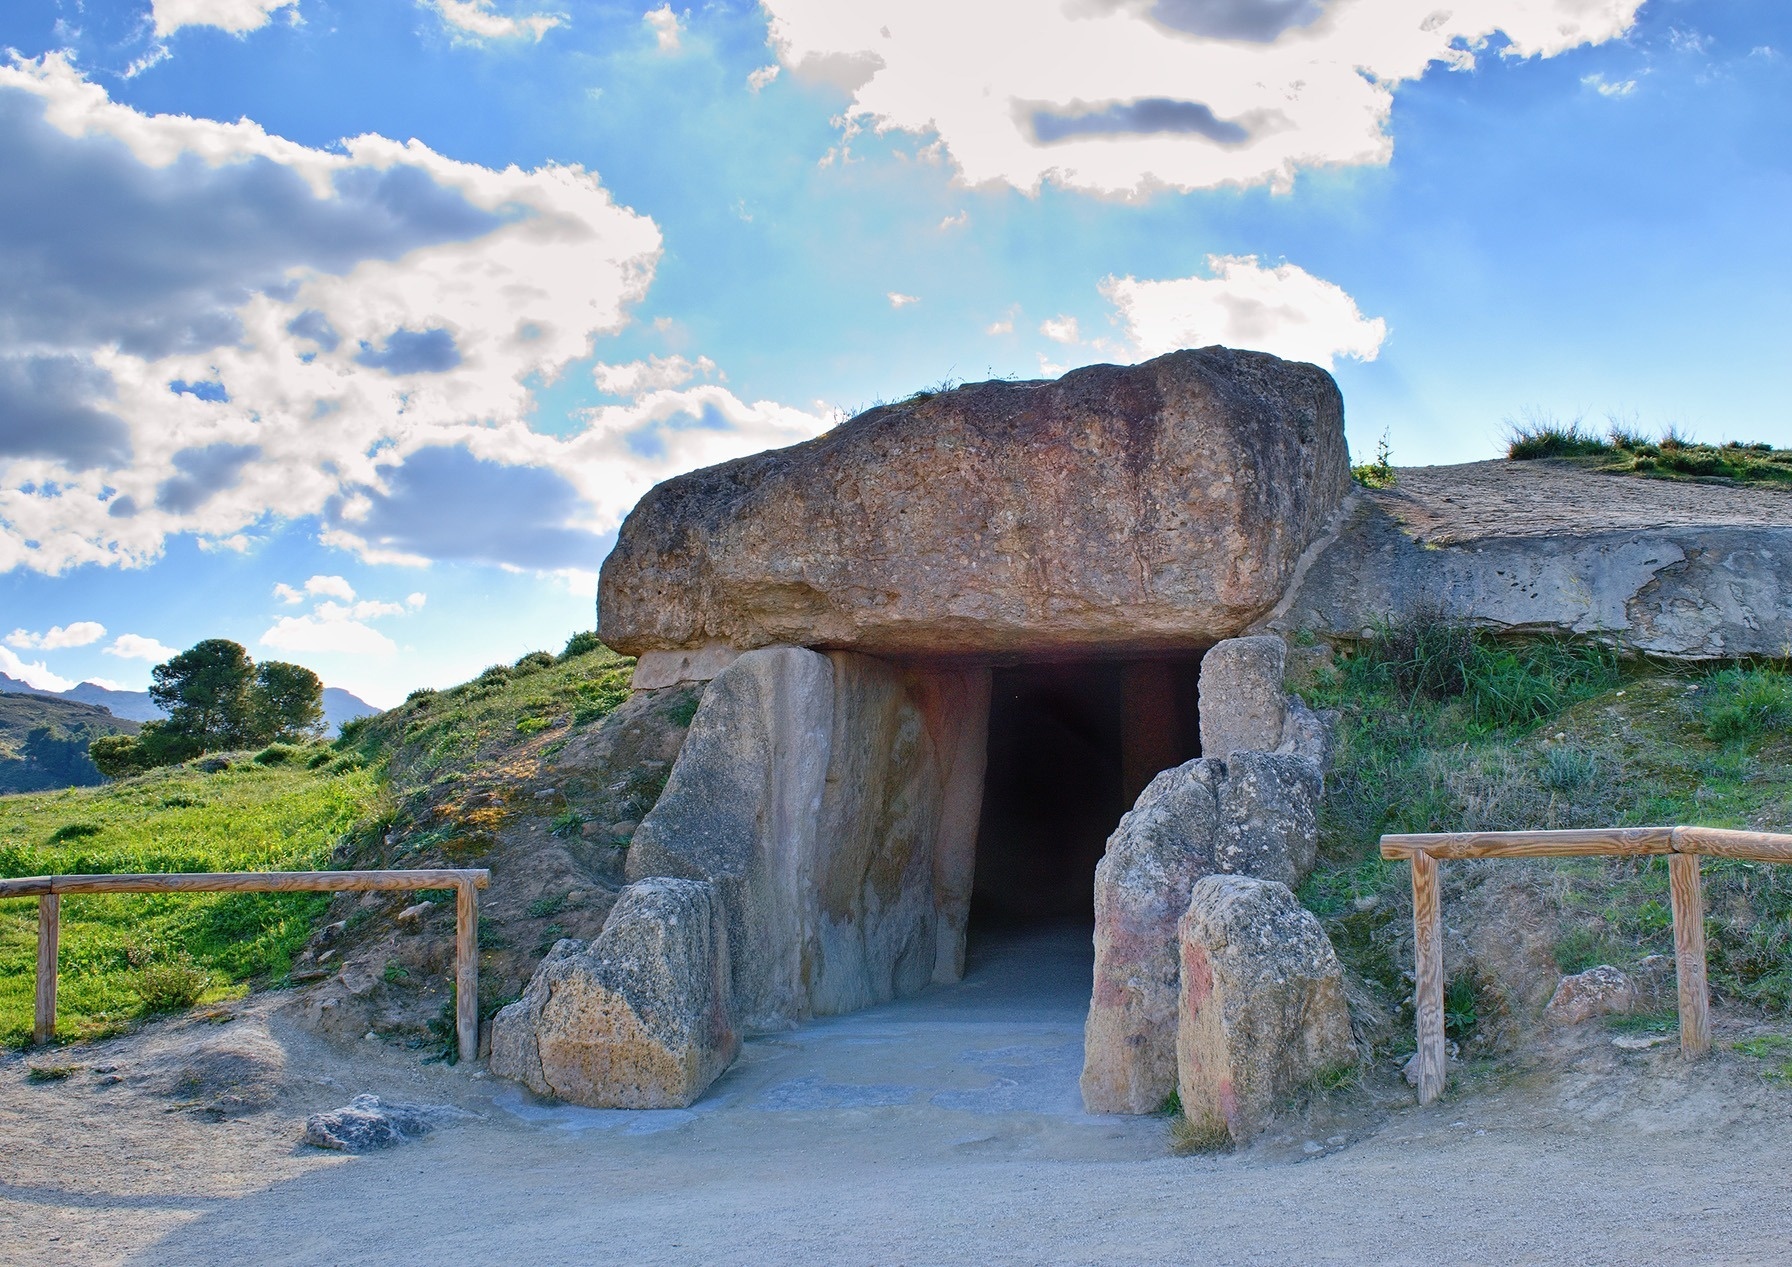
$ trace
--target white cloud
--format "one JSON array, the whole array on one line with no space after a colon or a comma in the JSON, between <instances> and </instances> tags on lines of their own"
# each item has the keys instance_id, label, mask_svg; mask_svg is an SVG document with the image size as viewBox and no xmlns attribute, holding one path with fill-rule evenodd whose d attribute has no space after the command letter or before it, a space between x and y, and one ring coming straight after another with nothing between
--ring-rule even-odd
<instances>
[{"instance_id":1,"label":"white cloud","mask_svg":"<svg viewBox=\"0 0 1792 1267\"><path fill-rule=\"evenodd\" d=\"M376 502L415 455L460 446L490 465L563 469L574 444L531 432L532 386L591 353L596 337L621 330L652 279L662 243L654 222L616 204L594 175L572 165L497 171L442 157L421 144L365 135L317 150L268 134L256 124L145 114L110 100L60 55L0 64L0 92L30 103L20 127L42 166L8 173L12 187L40 199L75 196L55 184L64 170L87 171L97 222L71 227L42 214L0 229L0 269L17 283L0 289L0 411L36 421L0 448L0 572L20 566L54 574L87 563L139 566L154 561L170 533L249 545L243 531L319 514L336 533L370 497ZM84 263L93 233L107 234L121 260L156 260L150 279L102 275ZM597 532L615 526L576 504L566 511ZM269 163L298 179L282 185L255 174ZM139 214L131 200L148 189L156 214ZM292 207L250 194L275 189Z\"/></svg>"},{"instance_id":2,"label":"white cloud","mask_svg":"<svg viewBox=\"0 0 1792 1267\"><path fill-rule=\"evenodd\" d=\"M1080 339L1079 326L1075 317L1062 315L1056 318L1048 319L1040 323L1039 332L1047 338L1059 343L1068 345L1078 343Z\"/></svg>"},{"instance_id":3,"label":"white cloud","mask_svg":"<svg viewBox=\"0 0 1792 1267\"><path fill-rule=\"evenodd\" d=\"M717 364L707 356L700 356L694 362L680 355L651 356L647 360L616 364L599 363L593 367L593 380L598 389L610 395L626 397L637 397L650 391L682 387L700 374L709 379L717 374Z\"/></svg>"},{"instance_id":4,"label":"white cloud","mask_svg":"<svg viewBox=\"0 0 1792 1267\"><path fill-rule=\"evenodd\" d=\"M86 646L98 641L106 632L103 625L92 621L71 622L68 626L56 626L41 634L17 628L4 639L9 645L21 649L55 649Z\"/></svg>"},{"instance_id":5,"label":"white cloud","mask_svg":"<svg viewBox=\"0 0 1792 1267\"><path fill-rule=\"evenodd\" d=\"M1388 332L1383 318L1366 319L1346 291L1289 263L1264 268L1254 256L1208 256L1207 267L1212 276L1140 281L1130 277L1106 279L1099 289L1112 304L1137 354L1147 358L1181 348L1218 344L1261 351L1330 367L1340 354L1363 360L1374 360Z\"/></svg>"},{"instance_id":6,"label":"white cloud","mask_svg":"<svg viewBox=\"0 0 1792 1267\"><path fill-rule=\"evenodd\" d=\"M282 582L274 584L273 591L274 596L284 603L291 605L299 604L305 600L304 592Z\"/></svg>"},{"instance_id":7,"label":"white cloud","mask_svg":"<svg viewBox=\"0 0 1792 1267\"><path fill-rule=\"evenodd\" d=\"M321 616L314 613L293 617L280 617L259 639L260 644L281 651L299 653L336 653L353 655L390 656L397 651L396 644L388 637L367 625L346 615Z\"/></svg>"},{"instance_id":8,"label":"white cloud","mask_svg":"<svg viewBox=\"0 0 1792 1267\"><path fill-rule=\"evenodd\" d=\"M1637 84L1635 80L1609 81L1600 73L1596 72L1582 77L1581 83L1596 90L1600 95L1613 98L1627 96L1636 90Z\"/></svg>"},{"instance_id":9,"label":"white cloud","mask_svg":"<svg viewBox=\"0 0 1792 1267\"><path fill-rule=\"evenodd\" d=\"M943 217L938 226L939 230L945 231L966 225L969 219L968 211L962 210L957 213Z\"/></svg>"},{"instance_id":10,"label":"white cloud","mask_svg":"<svg viewBox=\"0 0 1792 1267\"><path fill-rule=\"evenodd\" d=\"M919 297L894 291L887 292L887 299L893 309L899 309L919 302Z\"/></svg>"},{"instance_id":11,"label":"white cloud","mask_svg":"<svg viewBox=\"0 0 1792 1267\"><path fill-rule=\"evenodd\" d=\"M783 68L775 63L756 69L750 73L747 80L749 91L757 93L776 79Z\"/></svg>"},{"instance_id":12,"label":"white cloud","mask_svg":"<svg viewBox=\"0 0 1792 1267\"><path fill-rule=\"evenodd\" d=\"M1311 0L1305 3L1213 3L1200 0L1073 0L1067 3L997 0L967 6L959 0L764 0L777 58L798 76L832 84L852 97L840 120L847 141L862 128L938 135L968 183L1000 182L1035 191L1044 181L1106 195L1266 183L1285 190L1299 168L1387 162L1393 145L1387 130L1394 92L1433 65L1469 69L1499 34L1501 56L1549 56L1618 37L1630 29L1643 0L1495 0L1443 8L1431 0Z\"/></svg>"},{"instance_id":13,"label":"white cloud","mask_svg":"<svg viewBox=\"0 0 1792 1267\"><path fill-rule=\"evenodd\" d=\"M51 692L59 692L71 689L77 683L53 673L43 662L25 662L5 646L0 646L0 672L24 683L35 690Z\"/></svg>"},{"instance_id":14,"label":"white cloud","mask_svg":"<svg viewBox=\"0 0 1792 1267\"><path fill-rule=\"evenodd\" d=\"M658 49L663 53L677 52L680 47L681 22L668 3L647 12L643 16L643 20L653 31L656 37Z\"/></svg>"},{"instance_id":15,"label":"white cloud","mask_svg":"<svg viewBox=\"0 0 1792 1267\"><path fill-rule=\"evenodd\" d=\"M168 660L179 653L174 649L161 644L154 638L133 634L123 634L115 638L111 646L104 649L104 653L126 659L135 659L147 661L153 664Z\"/></svg>"},{"instance_id":16,"label":"white cloud","mask_svg":"<svg viewBox=\"0 0 1792 1267\"><path fill-rule=\"evenodd\" d=\"M152 0L152 17L156 36L166 36L186 26L209 26L240 35L266 26L275 12L283 9L296 10L297 0Z\"/></svg>"},{"instance_id":17,"label":"white cloud","mask_svg":"<svg viewBox=\"0 0 1792 1267\"><path fill-rule=\"evenodd\" d=\"M336 598L346 601L353 601L356 596L355 590L344 577L332 575L314 575L307 580L304 587L306 592L311 595Z\"/></svg>"},{"instance_id":18,"label":"white cloud","mask_svg":"<svg viewBox=\"0 0 1792 1267\"><path fill-rule=\"evenodd\" d=\"M548 30L568 23L566 14L540 13L530 15L506 16L492 11L491 0L425 0L426 6L438 13L445 23L461 34L479 39L499 39L530 38L539 42Z\"/></svg>"},{"instance_id":19,"label":"white cloud","mask_svg":"<svg viewBox=\"0 0 1792 1267\"><path fill-rule=\"evenodd\" d=\"M410 608L415 609L420 609L426 604L427 596L422 592L413 592L405 598L405 605Z\"/></svg>"}]
</instances>

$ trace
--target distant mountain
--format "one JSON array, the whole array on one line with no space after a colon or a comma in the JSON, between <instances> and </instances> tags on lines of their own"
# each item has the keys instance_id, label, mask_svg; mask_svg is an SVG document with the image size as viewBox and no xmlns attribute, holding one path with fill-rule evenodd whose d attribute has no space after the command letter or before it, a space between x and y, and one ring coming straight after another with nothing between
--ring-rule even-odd
<instances>
[{"instance_id":1,"label":"distant mountain","mask_svg":"<svg viewBox=\"0 0 1792 1267\"><path fill-rule=\"evenodd\" d=\"M96 784L103 780L84 754L87 741L109 733L136 733L138 722L118 718L102 707L49 694L16 692L10 685L0 697L0 794ZM47 727L56 734L49 742L27 743L32 731Z\"/></svg>"},{"instance_id":2,"label":"distant mountain","mask_svg":"<svg viewBox=\"0 0 1792 1267\"><path fill-rule=\"evenodd\" d=\"M166 713L154 704L147 692L109 689L92 682L83 682L65 692L40 691L19 680L0 672L0 693L28 694L45 698L72 701L108 710L113 717L138 722L154 720L164 717ZM382 711L342 688L325 687L321 700L328 734L333 737L345 721Z\"/></svg>"}]
</instances>

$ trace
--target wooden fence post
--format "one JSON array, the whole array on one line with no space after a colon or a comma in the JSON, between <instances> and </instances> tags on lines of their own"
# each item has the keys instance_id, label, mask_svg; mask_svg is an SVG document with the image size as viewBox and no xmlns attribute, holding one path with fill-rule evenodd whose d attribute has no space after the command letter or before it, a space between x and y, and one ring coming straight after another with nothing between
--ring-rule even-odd
<instances>
[{"instance_id":1,"label":"wooden fence post","mask_svg":"<svg viewBox=\"0 0 1792 1267\"><path fill-rule=\"evenodd\" d=\"M1679 1014L1682 1054L1690 1060L1705 1056L1710 1047L1709 997L1706 962L1706 944L1699 854L1676 853L1670 856L1670 887L1674 932Z\"/></svg>"},{"instance_id":2,"label":"wooden fence post","mask_svg":"<svg viewBox=\"0 0 1792 1267\"><path fill-rule=\"evenodd\" d=\"M463 879L456 883L456 1014L459 1060L469 1062L477 1060L479 1035L478 994L478 901L476 888L471 880Z\"/></svg>"},{"instance_id":3,"label":"wooden fence post","mask_svg":"<svg viewBox=\"0 0 1792 1267\"><path fill-rule=\"evenodd\" d=\"M51 1041L55 1033L58 974L59 924L59 895L51 893L39 896L39 907L36 988L35 995L34 1043L41 1044Z\"/></svg>"},{"instance_id":4,"label":"wooden fence post","mask_svg":"<svg viewBox=\"0 0 1792 1267\"><path fill-rule=\"evenodd\" d=\"M1421 850L1411 856L1415 945L1415 985L1414 1002L1418 1040L1417 1063L1418 1102L1422 1105L1430 1104L1442 1095L1446 1072L1441 921L1437 860Z\"/></svg>"}]
</instances>

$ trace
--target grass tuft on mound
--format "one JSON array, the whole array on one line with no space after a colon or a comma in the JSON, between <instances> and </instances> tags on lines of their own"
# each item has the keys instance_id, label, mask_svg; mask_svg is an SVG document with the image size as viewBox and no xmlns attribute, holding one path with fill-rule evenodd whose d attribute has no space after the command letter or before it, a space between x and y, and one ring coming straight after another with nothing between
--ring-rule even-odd
<instances>
[{"instance_id":1,"label":"grass tuft on mound","mask_svg":"<svg viewBox=\"0 0 1792 1267\"><path fill-rule=\"evenodd\" d=\"M1615 422L1604 435L1584 427L1580 418L1567 423L1533 411L1519 421L1508 420L1507 458L1514 460L1561 459L1577 461L1598 471L1683 480L1717 479L1743 483L1792 487L1792 450L1777 449L1766 443L1727 442L1721 446L1694 442L1671 428L1655 440L1632 428Z\"/></svg>"}]
</instances>

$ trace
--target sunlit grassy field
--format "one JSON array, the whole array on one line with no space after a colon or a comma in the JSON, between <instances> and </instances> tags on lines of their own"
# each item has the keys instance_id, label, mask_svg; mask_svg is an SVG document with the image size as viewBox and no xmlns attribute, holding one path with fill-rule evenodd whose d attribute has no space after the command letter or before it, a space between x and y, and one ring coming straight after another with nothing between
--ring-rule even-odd
<instances>
[{"instance_id":1,"label":"sunlit grassy field","mask_svg":"<svg viewBox=\"0 0 1792 1267\"><path fill-rule=\"evenodd\" d=\"M158 771L103 787L0 797L0 877L55 873L188 872L319 868L327 865L333 847L368 811L377 796L374 774L360 768L308 769L303 759L266 767L242 755L227 770L209 774L187 765ZM65 896L62 906L58 1037L83 1038L113 1032L149 1013L239 992L251 981L277 981L289 971L291 957L304 943L328 896L315 894L118 895ZM31 1037L37 900L0 901L0 1043L15 1047Z\"/></svg>"}]
</instances>

